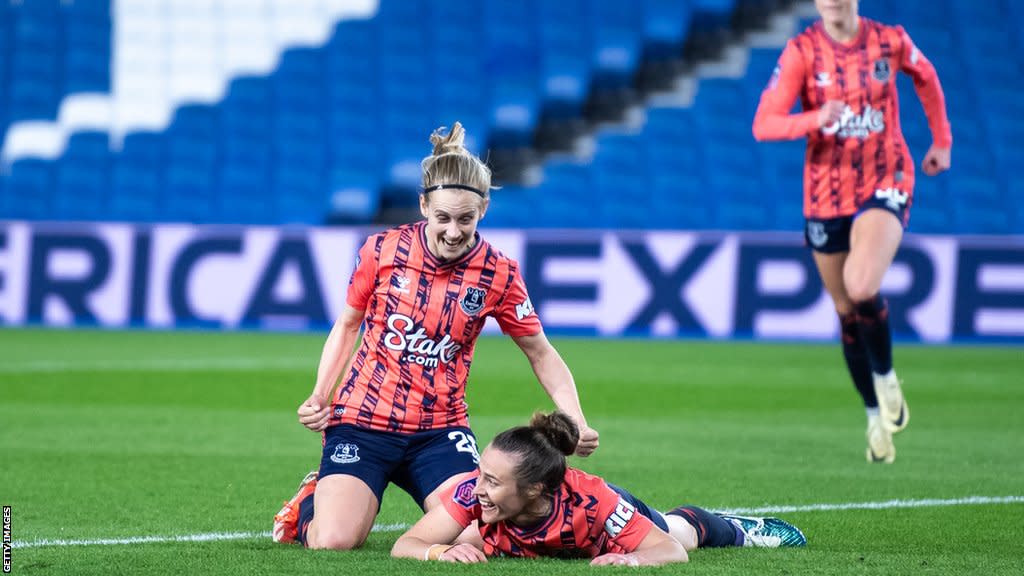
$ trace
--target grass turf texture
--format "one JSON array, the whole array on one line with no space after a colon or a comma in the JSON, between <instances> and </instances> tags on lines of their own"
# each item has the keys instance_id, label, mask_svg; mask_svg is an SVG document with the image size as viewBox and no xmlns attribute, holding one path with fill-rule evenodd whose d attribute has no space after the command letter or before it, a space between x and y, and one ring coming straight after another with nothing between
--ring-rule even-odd
<instances>
[{"instance_id":1,"label":"grass turf texture","mask_svg":"<svg viewBox=\"0 0 1024 576\"><path fill-rule=\"evenodd\" d=\"M932 498L1024 495L1022 351L1018 348L898 347L896 358L912 410L911 427L897 437L897 463L868 465L864 460L864 415L835 345L555 339L555 344L574 372L590 422L603 436L596 455L572 463L629 489L658 509L689 503L715 509ZM296 424L294 410L311 389L323 335L0 330L0 503L13 506L12 535L15 542L268 531L274 513L319 459L319 438ZM689 564L659 568L659 572L698 574L946 574L950 573L1019 574L1023 564L1024 504L877 510L820 511L780 514L806 531L809 547L785 550L703 550L693 553ZM14 574L310 574L332 572L360 574L422 573L427 574L592 574L586 562L498 560L481 567L390 560L388 552L398 532L373 533L364 549L355 553L315 552L273 544L267 536L220 542L14 548ZM499 430L525 422L534 410L551 408L522 355L508 338L485 338L479 342L469 389L472 423L482 445ZM405 493L390 489L378 520L379 524L413 523L419 514Z\"/></svg>"}]
</instances>

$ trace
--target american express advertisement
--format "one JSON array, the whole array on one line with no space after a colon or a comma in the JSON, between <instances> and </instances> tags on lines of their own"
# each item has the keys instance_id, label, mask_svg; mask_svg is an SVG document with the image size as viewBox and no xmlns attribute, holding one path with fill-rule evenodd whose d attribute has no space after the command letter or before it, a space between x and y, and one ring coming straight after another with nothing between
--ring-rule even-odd
<instances>
[{"instance_id":1,"label":"american express advertisement","mask_svg":"<svg viewBox=\"0 0 1024 576\"><path fill-rule=\"evenodd\" d=\"M340 312L357 250L372 229L351 228L218 227L214 226L0 222L0 325L82 326L112 328L325 329ZM727 232L494 230L481 228L483 237L520 263L533 305L549 333L618 336L792 339L834 339L839 326L800 233L733 233ZM905 240L882 286L890 305L890 321L898 338L928 342L971 341L1024 341L1024 237L909 236Z\"/></svg>"}]
</instances>

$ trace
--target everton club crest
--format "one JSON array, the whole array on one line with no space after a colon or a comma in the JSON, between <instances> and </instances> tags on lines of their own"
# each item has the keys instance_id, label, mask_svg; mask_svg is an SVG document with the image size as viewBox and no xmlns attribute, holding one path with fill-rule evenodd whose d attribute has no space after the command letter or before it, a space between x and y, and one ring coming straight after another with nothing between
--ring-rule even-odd
<instances>
[{"instance_id":1,"label":"everton club crest","mask_svg":"<svg viewBox=\"0 0 1024 576\"><path fill-rule=\"evenodd\" d=\"M358 445L351 443L341 443L336 446L336 448L330 459L334 462L340 464L348 464L357 462L361 459L358 455Z\"/></svg>"},{"instance_id":2,"label":"everton club crest","mask_svg":"<svg viewBox=\"0 0 1024 576\"><path fill-rule=\"evenodd\" d=\"M465 293L459 303L462 310L468 315L476 315L483 309L487 290L475 287L468 287Z\"/></svg>"},{"instance_id":3,"label":"everton club crest","mask_svg":"<svg viewBox=\"0 0 1024 576\"><path fill-rule=\"evenodd\" d=\"M875 61L874 64L873 76L876 81L883 83L888 82L891 76L891 70L889 60L886 58L882 58Z\"/></svg>"}]
</instances>

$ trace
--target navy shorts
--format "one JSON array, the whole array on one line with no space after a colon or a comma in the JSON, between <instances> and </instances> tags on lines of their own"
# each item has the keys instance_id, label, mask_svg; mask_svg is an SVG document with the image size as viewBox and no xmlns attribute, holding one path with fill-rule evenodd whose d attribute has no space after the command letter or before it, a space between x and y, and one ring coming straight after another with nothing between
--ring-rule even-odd
<instances>
[{"instance_id":1,"label":"navy shorts","mask_svg":"<svg viewBox=\"0 0 1024 576\"><path fill-rule=\"evenodd\" d=\"M426 497L452 476L476 470L479 462L476 440L471 430L465 427L454 427L407 434L365 429L351 424L343 424L326 428L323 451L319 472L319 478L337 474L356 476L368 485L381 503L385 489L390 481L411 495L421 508Z\"/></svg>"},{"instance_id":2,"label":"navy shorts","mask_svg":"<svg viewBox=\"0 0 1024 576\"><path fill-rule=\"evenodd\" d=\"M909 210L907 204L908 198L896 189L886 191L879 191L872 197L860 206L856 214L828 219L820 219L810 218L806 219L804 232L806 245L814 251L827 254L845 252L850 251L850 236L854 220L868 209L881 208L895 215L906 229Z\"/></svg>"},{"instance_id":3,"label":"navy shorts","mask_svg":"<svg viewBox=\"0 0 1024 576\"><path fill-rule=\"evenodd\" d=\"M607 483L609 487L619 494L622 498L635 507L637 511L651 520L658 528L667 533L669 532L669 528L665 519L661 513L652 509L641 500L627 490L611 483Z\"/></svg>"}]
</instances>

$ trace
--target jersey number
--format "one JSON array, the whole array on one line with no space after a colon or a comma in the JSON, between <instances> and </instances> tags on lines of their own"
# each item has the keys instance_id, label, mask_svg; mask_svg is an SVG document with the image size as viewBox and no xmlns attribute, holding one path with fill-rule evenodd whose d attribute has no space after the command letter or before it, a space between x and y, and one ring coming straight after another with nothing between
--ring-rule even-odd
<instances>
[{"instance_id":1,"label":"jersey number","mask_svg":"<svg viewBox=\"0 0 1024 576\"><path fill-rule=\"evenodd\" d=\"M451 440L456 441L456 450L460 452L465 452L472 455L474 463L479 464L479 455L475 438L461 431L451 431L447 437Z\"/></svg>"}]
</instances>

